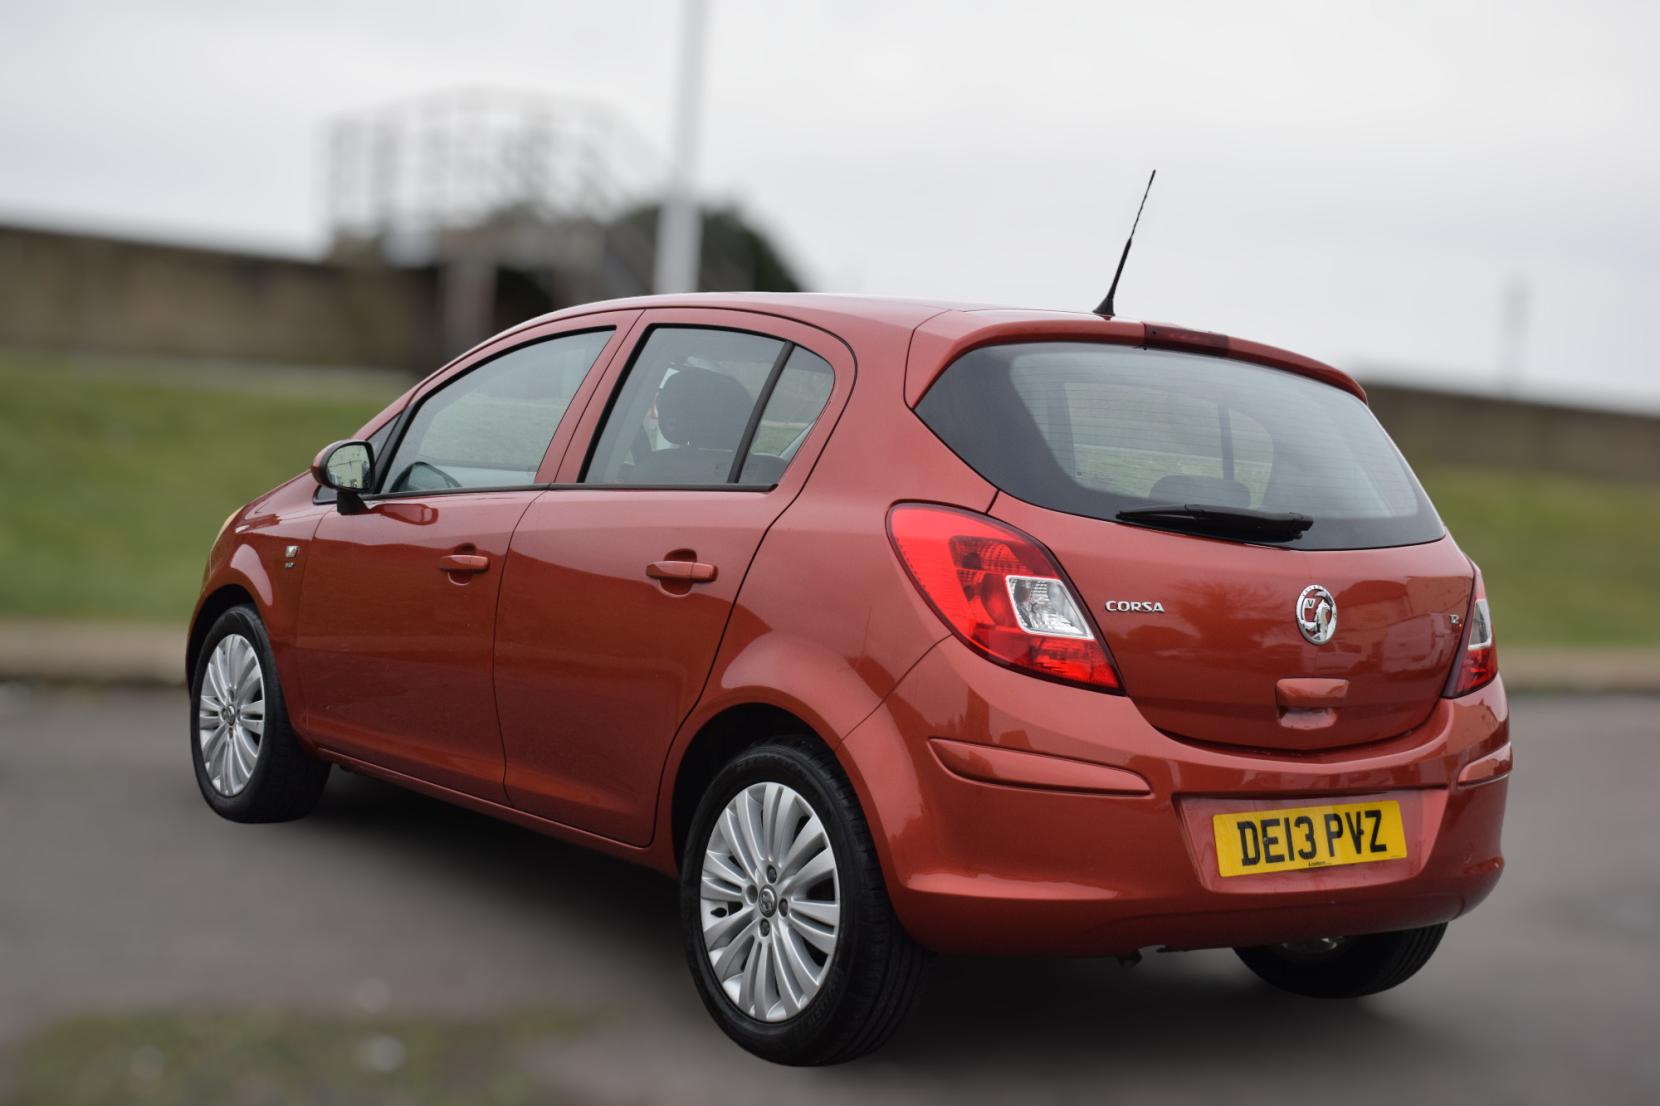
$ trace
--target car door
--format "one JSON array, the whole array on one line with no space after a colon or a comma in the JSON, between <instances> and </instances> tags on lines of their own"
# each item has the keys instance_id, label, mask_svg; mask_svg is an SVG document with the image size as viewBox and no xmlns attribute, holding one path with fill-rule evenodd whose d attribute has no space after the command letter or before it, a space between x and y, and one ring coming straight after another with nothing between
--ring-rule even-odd
<instances>
[{"instance_id":1,"label":"car door","mask_svg":"<svg viewBox=\"0 0 1660 1106\"><path fill-rule=\"evenodd\" d=\"M364 510L325 515L306 551L295 653L306 704L305 729L320 744L366 761L469 794L504 802L502 749L491 675L492 648L502 569L515 525L546 484L576 421L561 422L596 385L598 373L637 313L589 318L501 343L420 392L401 415L387 456L374 462L374 493L364 496Z\"/></svg>"},{"instance_id":2,"label":"car door","mask_svg":"<svg viewBox=\"0 0 1660 1106\"><path fill-rule=\"evenodd\" d=\"M651 838L658 783L671 741L702 691L743 577L765 532L799 490L853 382L853 362L845 346L820 330L771 317L732 311L648 311L630 352L615 359L602 397L596 396L560 471L561 483L529 505L512 540L504 577L496 650L496 682L511 801L524 811L638 846Z\"/></svg>"}]
</instances>

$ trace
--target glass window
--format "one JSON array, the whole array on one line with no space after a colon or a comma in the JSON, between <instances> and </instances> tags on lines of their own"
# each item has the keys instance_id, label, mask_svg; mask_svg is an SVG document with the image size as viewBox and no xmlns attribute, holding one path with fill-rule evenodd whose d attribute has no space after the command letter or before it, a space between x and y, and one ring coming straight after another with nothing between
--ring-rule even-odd
<instances>
[{"instance_id":1,"label":"glass window","mask_svg":"<svg viewBox=\"0 0 1660 1106\"><path fill-rule=\"evenodd\" d=\"M386 492L404 492L531 485L559 422L574 394L613 332L609 329L561 336L512 350L460 376L424 400L411 421L387 471Z\"/></svg>"},{"instance_id":2,"label":"glass window","mask_svg":"<svg viewBox=\"0 0 1660 1106\"><path fill-rule=\"evenodd\" d=\"M657 327L650 332L621 385L606 419L583 477L585 483L644 486L708 486L728 483L757 401L789 343L751 333L688 327Z\"/></svg>"},{"instance_id":3,"label":"glass window","mask_svg":"<svg viewBox=\"0 0 1660 1106\"><path fill-rule=\"evenodd\" d=\"M834 384L833 368L825 360L800 347L794 347L790 354L768 400L756 429L739 478L740 484L768 486L777 483L826 404Z\"/></svg>"},{"instance_id":4,"label":"glass window","mask_svg":"<svg viewBox=\"0 0 1660 1106\"><path fill-rule=\"evenodd\" d=\"M1404 460L1363 402L1345 391L1295 373L1222 358L1101 344L1034 342L987 347L967 353L946 369L917 406L918 414L947 445L998 488L1038 506L1111 521L1121 510L1169 505L1206 505L1308 515L1314 522L1293 544L1304 549L1370 548L1432 541L1445 531Z\"/></svg>"}]
</instances>

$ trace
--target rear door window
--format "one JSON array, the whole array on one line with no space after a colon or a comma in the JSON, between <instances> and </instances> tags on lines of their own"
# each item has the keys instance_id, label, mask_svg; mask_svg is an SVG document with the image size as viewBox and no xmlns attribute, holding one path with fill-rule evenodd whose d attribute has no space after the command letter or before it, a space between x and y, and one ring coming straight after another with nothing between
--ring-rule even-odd
<instances>
[{"instance_id":1,"label":"rear door window","mask_svg":"<svg viewBox=\"0 0 1660 1106\"><path fill-rule=\"evenodd\" d=\"M1168 505L1207 505L1307 515L1315 522L1293 545L1305 549L1365 548L1416 543L1438 539L1444 529L1410 470L1365 404L1347 392L1294 373L1220 358L1100 344L1039 342L987 347L970 352L948 367L919 403L917 413L956 453L1001 490L1039 506L1111 521L1122 510Z\"/></svg>"},{"instance_id":2,"label":"rear door window","mask_svg":"<svg viewBox=\"0 0 1660 1106\"><path fill-rule=\"evenodd\" d=\"M834 380L832 368L822 358L785 340L748 332L689 326L658 326L648 333L615 395L582 477L583 483L635 487L767 487L776 483L826 403Z\"/></svg>"},{"instance_id":3,"label":"rear door window","mask_svg":"<svg viewBox=\"0 0 1660 1106\"><path fill-rule=\"evenodd\" d=\"M833 389L834 373L828 362L798 345L790 352L756 427L738 478L744 485L768 485L777 482L821 413Z\"/></svg>"}]
</instances>

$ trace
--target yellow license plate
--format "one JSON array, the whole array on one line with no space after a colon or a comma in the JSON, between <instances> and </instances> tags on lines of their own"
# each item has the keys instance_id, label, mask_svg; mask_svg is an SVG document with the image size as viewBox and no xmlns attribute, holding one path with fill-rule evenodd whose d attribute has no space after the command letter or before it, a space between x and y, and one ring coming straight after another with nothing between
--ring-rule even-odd
<instances>
[{"instance_id":1,"label":"yellow license plate","mask_svg":"<svg viewBox=\"0 0 1660 1106\"><path fill-rule=\"evenodd\" d=\"M1227 877L1356 864L1402 858L1407 855L1405 836L1398 802L1392 801L1367 802L1264 810L1214 815L1212 819L1220 876Z\"/></svg>"}]
</instances>

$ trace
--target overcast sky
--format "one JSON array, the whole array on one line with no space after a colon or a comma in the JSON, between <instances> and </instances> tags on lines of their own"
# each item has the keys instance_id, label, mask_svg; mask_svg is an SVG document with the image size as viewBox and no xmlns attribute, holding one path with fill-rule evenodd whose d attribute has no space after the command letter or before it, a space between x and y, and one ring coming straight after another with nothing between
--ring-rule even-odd
<instances>
[{"instance_id":1,"label":"overcast sky","mask_svg":"<svg viewBox=\"0 0 1660 1106\"><path fill-rule=\"evenodd\" d=\"M1660 287L1660 5L1493 3L942 3L713 0L701 186L710 197L733 201L776 235L814 288L1088 309L1104 292L1148 168L1161 170L1117 303L1124 314L1255 337L1327 359L1371 377L1412 374L1469 389L1501 386L1501 306L1507 281L1526 287L1522 390L1660 408L1654 318ZM610 103L661 150L668 150L679 12L677 3L472 0L293 0L257 5L190 0L0 0L0 218L306 252L324 243L322 123L340 113L454 85L485 84Z\"/></svg>"}]
</instances>

